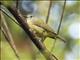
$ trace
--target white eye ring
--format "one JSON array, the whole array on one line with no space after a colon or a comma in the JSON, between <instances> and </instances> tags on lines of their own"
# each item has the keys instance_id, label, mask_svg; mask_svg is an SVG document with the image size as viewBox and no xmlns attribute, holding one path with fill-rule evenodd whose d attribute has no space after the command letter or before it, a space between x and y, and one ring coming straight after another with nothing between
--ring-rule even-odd
<instances>
[{"instance_id":1,"label":"white eye ring","mask_svg":"<svg viewBox=\"0 0 80 60\"><path fill-rule=\"evenodd\" d=\"M27 15L27 18L32 18L34 16L31 15Z\"/></svg>"}]
</instances>

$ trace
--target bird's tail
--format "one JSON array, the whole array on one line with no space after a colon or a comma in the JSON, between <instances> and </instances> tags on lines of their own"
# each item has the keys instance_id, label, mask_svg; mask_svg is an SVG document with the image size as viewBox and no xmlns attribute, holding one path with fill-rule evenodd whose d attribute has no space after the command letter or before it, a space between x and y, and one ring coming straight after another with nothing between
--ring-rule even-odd
<instances>
[{"instance_id":1,"label":"bird's tail","mask_svg":"<svg viewBox=\"0 0 80 60\"><path fill-rule=\"evenodd\" d=\"M59 35L57 35L56 38L57 38L64 42L65 44L66 42L66 40L62 37Z\"/></svg>"}]
</instances>

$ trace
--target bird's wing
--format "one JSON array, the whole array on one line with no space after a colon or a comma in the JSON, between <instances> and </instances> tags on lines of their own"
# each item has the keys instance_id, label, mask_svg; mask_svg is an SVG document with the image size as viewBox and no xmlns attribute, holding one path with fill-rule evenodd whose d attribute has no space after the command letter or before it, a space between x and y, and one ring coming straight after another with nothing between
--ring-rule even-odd
<instances>
[{"instance_id":1,"label":"bird's wing","mask_svg":"<svg viewBox=\"0 0 80 60\"><path fill-rule=\"evenodd\" d=\"M44 23L45 22L41 20L37 21L39 20L35 21L33 21L32 24L36 26L37 27L39 27L34 29L40 30L38 29L41 28L46 31L45 35L52 38L56 37L60 39L61 41L65 42L67 41L60 36L56 34L53 30L48 24ZM43 31L42 30L42 32L43 32Z\"/></svg>"},{"instance_id":2,"label":"bird's wing","mask_svg":"<svg viewBox=\"0 0 80 60\"><path fill-rule=\"evenodd\" d=\"M35 20L37 21L33 21L33 24L42 28L48 32L50 32L56 34L52 28L42 20Z\"/></svg>"},{"instance_id":3,"label":"bird's wing","mask_svg":"<svg viewBox=\"0 0 80 60\"><path fill-rule=\"evenodd\" d=\"M27 20L27 22L29 26L32 30L36 31L36 33L39 32L37 33L42 33L44 29L42 29L42 28L37 26L33 24L31 20Z\"/></svg>"}]
</instances>

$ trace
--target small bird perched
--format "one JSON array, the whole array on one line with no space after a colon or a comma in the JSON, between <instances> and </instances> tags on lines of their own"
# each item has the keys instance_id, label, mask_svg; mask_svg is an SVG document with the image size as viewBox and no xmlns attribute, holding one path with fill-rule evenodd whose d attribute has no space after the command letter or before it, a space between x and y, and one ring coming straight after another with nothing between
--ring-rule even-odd
<instances>
[{"instance_id":1,"label":"small bird perched","mask_svg":"<svg viewBox=\"0 0 80 60\"><path fill-rule=\"evenodd\" d=\"M30 0L28 1L23 0L23 2L22 0L19 4L21 5L19 5L19 9L23 16L26 17L27 15L27 22L30 28L30 31L34 33L37 38L38 36L39 40L44 41L46 37L49 37L54 39L57 38L64 42L66 42L61 36L57 35L51 27L47 24L46 24L44 20L40 18L34 17L31 15L35 15L36 11L37 13L37 4L34 4L36 3Z\"/></svg>"},{"instance_id":2,"label":"small bird perched","mask_svg":"<svg viewBox=\"0 0 80 60\"><path fill-rule=\"evenodd\" d=\"M53 39L57 38L64 42L66 42L61 36L57 35L51 27L47 24L45 22L43 19L35 17L29 15L27 18L27 22L29 26L31 31L34 32L37 37L42 38L41 40L44 41L43 39L45 39L47 37L53 38Z\"/></svg>"}]
</instances>

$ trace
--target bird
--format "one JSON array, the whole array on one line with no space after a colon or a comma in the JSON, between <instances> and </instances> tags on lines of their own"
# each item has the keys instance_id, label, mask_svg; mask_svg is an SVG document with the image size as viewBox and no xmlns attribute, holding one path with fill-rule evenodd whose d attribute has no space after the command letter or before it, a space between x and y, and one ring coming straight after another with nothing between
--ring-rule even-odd
<instances>
[{"instance_id":1,"label":"bird","mask_svg":"<svg viewBox=\"0 0 80 60\"><path fill-rule=\"evenodd\" d=\"M43 42L44 41L46 37L49 37L53 39L59 38L58 39L64 42L66 42L66 40L59 35L57 35L55 31L47 24L46 24L44 20L38 17L37 17L30 15L29 15L26 20L27 20L27 24L29 25L30 29L37 37L42 38L40 40Z\"/></svg>"}]
</instances>

